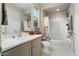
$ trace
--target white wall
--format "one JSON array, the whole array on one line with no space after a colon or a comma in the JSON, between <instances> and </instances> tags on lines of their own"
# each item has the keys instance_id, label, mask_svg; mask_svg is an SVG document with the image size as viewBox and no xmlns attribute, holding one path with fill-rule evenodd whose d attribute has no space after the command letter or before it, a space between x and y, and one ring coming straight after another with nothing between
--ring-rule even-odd
<instances>
[{"instance_id":1,"label":"white wall","mask_svg":"<svg viewBox=\"0 0 79 59\"><path fill-rule=\"evenodd\" d=\"M1 9L1 2L0 5L0 33L1 31L1 14L2 16Z\"/></svg>"},{"instance_id":2,"label":"white wall","mask_svg":"<svg viewBox=\"0 0 79 59\"><path fill-rule=\"evenodd\" d=\"M66 23L66 18L67 20L65 13L57 13L55 14L51 14L49 15L49 19L50 29L51 39L56 40L65 40L66 38L66 30L67 32Z\"/></svg>"},{"instance_id":3,"label":"white wall","mask_svg":"<svg viewBox=\"0 0 79 59\"><path fill-rule=\"evenodd\" d=\"M73 16L73 30L74 28L73 33L74 41L73 42L74 52L73 50L74 54L74 55L78 55L79 57L79 4L77 3L75 4L71 4L70 9L69 7L70 12Z\"/></svg>"},{"instance_id":4,"label":"white wall","mask_svg":"<svg viewBox=\"0 0 79 59\"><path fill-rule=\"evenodd\" d=\"M69 19L72 14L73 27L73 35L71 37L71 44L73 52L73 56L75 53L75 44L73 43L75 43L74 30L75 29L74 26L75 28L74 23L74 4L72 3L69 8L68 12L69 14Z\"/></svg>"},{"instance_id":5,"label":"white wall","mask_svg":"<svg viewBox=\"0 0 79 59\"><path fill-rule=\"evenodd\" d=\"M15 30L19 31L21 28L20 29L21 25L21 23L20 19L21 21L20 16L21 12L19 11L20 10L7 4L7 8L6 6L7 10L7 14L8 20L8 24L7 28L8 26L7 30L9 33L12 29L12 31Z\"/></svg>"},{"instance_id":6,"label":"white wall","mask_svg":"<svg viewBox=\"0 0 79 59\"><path fill-rule=\"evenodd\" d=\"M1 46L1 2L0 4L0 48ZM1 51L0 54L1 56Z\"/></svg>"},{"instance_id":7,"label":"white wall","mask_svg":"<svg viewBox=\"0 0 79 59\"><path fill-rule=\"evenodd\" d=\"M74 18L74 41L75 39L74 43L75 51L75 55L79 55L79 4L75 3L77 4L73 4L75 5L72 4L74 11L73 12L74 16L73 14Z\"/></svg>"},{"instance_id":8,"label":"white wall","mask_svg":"<svg viewBox=\"0 0 79 59\"><path fill-rule=\"evenodd\" d=\"M3 32L7 32L8 36L11 37L13 35L14 31L18 31L17 32L21 31L21 21L23 20L22 16L23 18L23 14L22 11L15 7L9 4L6 4L7 16L8 20L8 24L5 29L5 25L2 25L1 31ZM2 39L4 35L2 33Z\"/></svg>"},{"instance_id":9,"label":"white wall","mask_svg":"<svg viewBox=\"0 0 79 59\"><path fill-rule=\"evenodd\" d=\"M3 31L6 31L7 29L7 33L11 33L15 31L16 29L17 32L21 30L21 18L22 14L21 16L22 12L20 10L15 7L12 6L8 4L6 4L7 16L8 20L8 24L6 28L6 30L4 28L5 26L3 24L2 28L2 32Z\"/></svg>"}]
</instances>

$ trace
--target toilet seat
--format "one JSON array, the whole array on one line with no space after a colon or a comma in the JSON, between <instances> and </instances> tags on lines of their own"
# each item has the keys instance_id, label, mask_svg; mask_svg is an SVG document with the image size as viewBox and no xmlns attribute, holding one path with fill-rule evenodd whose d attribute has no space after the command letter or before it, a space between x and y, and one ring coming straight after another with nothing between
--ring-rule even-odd
<instances>
[{"instance_id":1,"label":"toilet seat","mask_svg":"<svg viewBox=\"0 0 79 59\"><path fill-rule=\"evenodd\" d=\"M44 47L44 49L48 49L50 46L50 42L46 41L42 41L42 43Z\"/></svg>"}]
</instances>

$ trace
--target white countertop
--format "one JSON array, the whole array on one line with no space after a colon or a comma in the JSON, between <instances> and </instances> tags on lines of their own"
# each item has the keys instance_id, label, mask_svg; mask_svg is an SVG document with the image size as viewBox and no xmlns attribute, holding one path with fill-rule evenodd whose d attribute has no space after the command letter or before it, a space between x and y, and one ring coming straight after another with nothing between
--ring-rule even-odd
<instances>
[{"instance_id":1,"label":"white countertop","mask_svg":"<svg viewBox=\"0 0 79 59\"><path fill-rule=\"evenodd\" d=\"M26 35L26 37L14 38L7 38L3 40L2 39L1 45L2 43L1 47L2 45L2 52L3 52L7 50L15 47L22 44L30 41L35 39L36 38L43 36L40 34L38 35Z\"/></svg>"}]
</instances>

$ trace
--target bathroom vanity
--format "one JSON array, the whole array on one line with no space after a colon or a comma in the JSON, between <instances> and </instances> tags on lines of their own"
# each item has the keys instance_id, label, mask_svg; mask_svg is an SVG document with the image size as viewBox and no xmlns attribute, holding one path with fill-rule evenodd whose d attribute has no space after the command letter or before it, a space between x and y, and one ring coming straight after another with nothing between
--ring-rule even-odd
<instances>
[{"instance_id":1,"label":"bathroom vanity","mask_svg":"<svg viewBox=\"0 0 79 59\"><path fill-rule=\"evenodd\" d=\"M5 56L40 56L42 51L41 38L42 35L38 34L39 35L28 35L27 38L22 38L24 39L20 38L22 39L6 39L2 41L2 55Z\"/></svg>"},{"instance_id":2,"label":"bathroom vanity","mask_svg":"<svg viewBox=\"0 0 79 59\"><path fill-rule=\"evenodd\" d=\"M3 56L40 56L41 55L42 47L41 39L42 35L40 34L36 34L37 32L33 35L33 31L35 31L35 28L39 28L39 16L40 12L39 14L39 9L34 6L31 8L29 8L33 10L29 10L28 9L29 13L27 11L26 15L25 12L23 15L22 11L20 14L20 10L15 7L14 7L9 4L2 4L6 6L6 11L7 13L4 13L3 18L4 19L5 17L5 20L3 20L2 25L5 25L0 27L2 27L2 33L1 31L2 35L1 41L2 39L1 43L2 51L1 51ZM32 35L25 35L21 37L21 31L24 32L32 31L29 33L32 33ZM6 18L9 18L8 19L6 24ZM7 14L7 17L5 16Z\"/></svg>"}]
</instances>

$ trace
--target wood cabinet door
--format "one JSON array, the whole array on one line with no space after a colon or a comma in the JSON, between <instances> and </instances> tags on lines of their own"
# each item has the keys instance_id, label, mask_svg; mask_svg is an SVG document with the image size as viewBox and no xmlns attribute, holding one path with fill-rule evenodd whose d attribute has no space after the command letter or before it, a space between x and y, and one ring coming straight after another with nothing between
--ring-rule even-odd
<instances>
[{"instance_id":1,"label":"wood cabinet door","mask_svg":"<svg viewBox=\"0 0 79 59\"><path fill-rule=\"evenodd\" d=\"M32 41L32 56L40 56L42 51L41 38L38 38Z\"/></svg>"},{"instance_id":2,"label":"wood cabinet door","mask_svg":"<svg viewBox=\"0 0 79 59\"><path fill-rule=\"evenodd\" d=\"M17 47L7 51L3 53L3 55L8 56L30 56L31 54L31 42L27 42L29 43L26 43Z\"/></svg>"}]
</instances>

